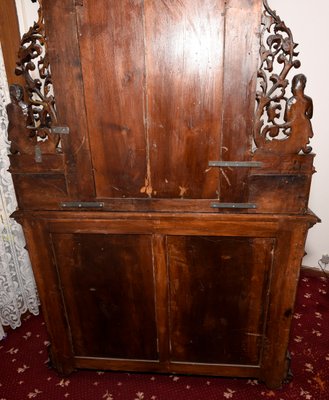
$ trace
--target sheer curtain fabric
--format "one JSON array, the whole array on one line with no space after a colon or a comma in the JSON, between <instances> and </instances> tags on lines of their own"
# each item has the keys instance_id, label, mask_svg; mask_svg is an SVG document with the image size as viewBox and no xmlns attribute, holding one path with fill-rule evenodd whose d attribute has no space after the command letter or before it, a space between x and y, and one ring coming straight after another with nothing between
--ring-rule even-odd
<instances>
[{"instance_id":1,"label":"sheer curtain fabric","mask_svg":"<svg viewBox=\"0 0 329 400\"><path fill-rule=\"evenodd\" d=\"M8 121L6 111L6 105L10 101L8 88L2 53L0 43L0 340L5 337L4 326L18 327L21 323L21 315L27 311L35 315L39 313L38 307L39 303L33 274L28 254L25 248L25 241L21 226L14 221L10 216L15 210L17 206L14 189L11 176L8 171L9 167L7 132Z\"/></svg>"}]
</instances>

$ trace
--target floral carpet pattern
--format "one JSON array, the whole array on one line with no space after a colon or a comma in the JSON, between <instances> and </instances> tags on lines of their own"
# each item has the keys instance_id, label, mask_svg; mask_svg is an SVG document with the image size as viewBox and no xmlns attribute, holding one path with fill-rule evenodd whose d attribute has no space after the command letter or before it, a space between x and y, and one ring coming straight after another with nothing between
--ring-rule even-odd
<instances>
[{"instance_id":1,"label":"floral carpet pattern","mask_svg":"<svg viewBox=\"0 0 329 400\"><path fill-rule=\"evenodd\" d=\"M329 399L329 283L325 277L315 277L303 272L300 280L289 348L292 356L293 380L276 391L270 390L256 380L145 374L116 373L99 371L79 371L66 378L59 377L56 372L47 367L47 336L42 316L29 316L17 330L8 332L7 338L0 342L0 400L23 400L27 399L46 400L60 399L77 400L174 400L178 399L199 400L219 400L223 399L242 400L287 400L291 399L322 400Z\"/></svg>"}]
</instances>

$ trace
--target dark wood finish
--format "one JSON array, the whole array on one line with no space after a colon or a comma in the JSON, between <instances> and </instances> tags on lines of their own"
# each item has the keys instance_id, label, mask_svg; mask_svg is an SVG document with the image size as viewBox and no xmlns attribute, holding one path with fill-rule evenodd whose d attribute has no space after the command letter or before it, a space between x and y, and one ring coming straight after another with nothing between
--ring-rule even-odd
<instances>
[{"instance_id":1,"label":"dark wood finish","mask_svg":"<svg viewBox=\"0 0 329 400\"><path fill-rule=\"evenodd\" d=\"M256 213L259 209L265 212L290 213L303 213L307 212L309 195L312 176L314 172L313 161L314 155L310 154L304 155L294 155L256 154L252 159L261 161L263 165L261 168L255 168L251 169L248 179L248 189L249 193L248 198L249 202L257 204L257 208Z\"/></svg>"},{"instance_id":2,"label":"dark wood finish","mask_svg":"<svg viewBox=\"0 0 329 400\"><path fill-rule=\"evenodd\" d=\"M263 0L264 5L260 49L261 64L258 71L259 83L259 89L256 96L257 104L255 119L254 139L258 152L281 154L295 154L302 151L306 154L311 152L312 148L308 145L310 139L313 135L312 126L310 120L313 115L313 106L312 99L305 95L306 77L302 74L295 75L291 82L291 97L287 99L287 75L292 69L300 67L300 61L295 58L298 54L291 30L286 25L276 13L269 6L267 0Z\"/></svg>"},{"instance_id":3,"label":"dark wood finish","mask_svg":"<svg viewBox=\"0 0 329 400\"><path fill-rule=\"evenodd\" d=\"M64 174L56 174L40 173L38 174L13 174L13 179L19 206L23 208L40 208L41 205L44 209L49 209L57 208L58 202L68 197L67 190L67 183ZM37 205L35 200L39 195ZM39 194L41 190L42 195Z\"/></svg>"},{"instance_id":4,"label":"dark wood finish","mask_svg":"<svg viewBox=\"0 0 329 400\"><path fill-rule=\"evenodd\" d=\"M63 154L48 154L42 155L42 163L38 162L30 155L21 153L18 157L14 155L10 155L10 170L14 183L18 205L22 209L40 209L40 207L47 209L57 209L60 201L68 200L68 190L66 177L64 173L65 167L65 159Z\"/></svg>"},{"instance_id":5,"label":"dark wood finish","mask_svg":"<svg viewBox=\"0 0 329 400\"><path fill-rule=\"evenodd\" d=\"M147 173L147 139L144 132L147 116L145 108L145 79L143 9L143 1L113 0L102 0L96 8L93 2L89 2L78 8L82 72L84 81L84 89L91 150L93 157L94 174L97 197L143 197L147 194L143 189ZM89 79L96 74L99 79ZM112 150L109 158L108 149Z\"/></svg>"},{"instance_id":6,"label":"dark wood finish","mask_svg":"<svg viewBox=\"0 0 329 400\"><path fill-rule=\"evenodd\" d=\"M71 197L76 200L88 200L94 197L95 193L89 144L88 127L85 112L83 85L78 38L78 32L76 12L73 0L43 1L46 28L49 33L47 43L50 63L53 76L58 78L54 80L54 93L65 94L58 96L56 104L58 123L70 127L70 134L61 136L61 142L66 161L66 175L67 185ZM60 37L61 52L57 52Z\"/></svg>"},{"instance_id":7,"label":"dark wood finish","mask_svg":"<svg viewBox=\"0 0 329 400\"><path fill-rule=\"evenodd\" d=\"M0 0L0 39L4 61L8 84L9 85L16 83L17 84L24 85L25 83L24 79L20 78L15 75L15 71L17 56L20 40L20 36L16 8L15 4L15 0Z\"/></svg>"},{"instance_id":8,"label":"dark wood finish","mask_svg":"<svg viewBox=\"0 0 329 400\"><path fill-rule=\"evenodd\" d=\"M291 80L292 93L287 92L288 72L299 66L291 32L264 0L114 0L93 2L89 0L43 0L39 20L22 39L17 69L27 80L29 101L15 95L8 109L10 118L9 136L12 140L11 167L20 210L14 214L24 227L52 345L51 354L54 366L63 374L82 368L200 374L259 378L272 388L279 387L285 377L287 348L297 282L307 231L318 220L308 209L309 190L314 169L308 142L311 136L312 101L305 94L305 78L301 73ZM37 70L47 84L39 88L38 79L30 75L30 62L35 62L36 52L43 53ZM31 93L40 97L39 109ZM274 65L280 65L279 74L275 75Z\"/></svg>"},{"instance_id":9,"label":"dark wood finish","mask_svg":"<svg viewBox=\"0 0 329 400\"><path fill-rule=\"evenodd\" d=\"M76 356L85 356L153 360L158 359L156 334L154 293L151 236L147 235L55 234L52 239L56 261L69 323L71 328L72 344Z\"/></svg>"},{"instance_id":10,"label":"dark wood finish","mask_svg":"<svg viewBox=\"0 0 329 400\"><path fill-rule=\"evenodd\" d=\"M65 308L65 315L71 329L66 332L73 357L64 368L70 371L75 368L109 368L115 370L174 372L230 376L234 375L259 377L272 387L279 386L282 379L296 283L301 259L304 253L305 231L318 219L310 214L296 216L258 215L154 213L54 212L36 212L16 214L26 228L28 242L33 244L36 272L39 290L48 306L55 300L59 311ZM58 333L63 328L50 325L53 335L54 349L61 348L63 339ZM141 328L148 341L139 337L139 341L130 343L131 327L140 336ZM35 244L42 234L43 239L39 242L45 247L40 260ZM58 298L50 288L60 287L64 297ZM154 338L158 338L158 356L155 355ZM138 279L132 277L132 270L137 271ZM156 320L157 334L153 331ZM136 360L130 360L131 352ZM291 245L295 251L290 253Z\"/></svg>"},{"instance_id":11,"label":"dark wood finish","mask_svg":"<svg viewBox=\"0 0 329 400\"><path fill-rule=\"evenodd\" d=\"M33 270L37 284L39 294L42 299L43 313L47 327L49 336L51 343L50 352L52 365L56 368L59 373L67 375L74 371L73 351L69 333L69 327L64 305L62 299L60 285L57 272L52 262L53 258L51 246L49 239L44 230L44 224L39 221L35 218L31 219L30 218L22 219L18 215L18 221L23 224L27 242L27 247L33 267ZM45 264L42 262L47 260Z\"/></svg>"},{"instance_id":12,"label":"dark wood finish","mask_svg":"<svg viewBox=\"0 0 329 400\"><path fill-rule=\"evenodd\" d=\"M153 236L153 254L157 254L154 258L154 271L156 302L157 327L159 354L159 360L162 365L162 369L167 364L170 356L169 329L168 308L169 300L167 278L168 280L167 271L166 237L156 232Z\"/></svg>"},{"instance_id":13,"label":"dark wood finish","mask_svg":"<svg viewBox=\"0 0 329 400\"><path fill-rule=\"evenodd\" d=\"M19 153L22 155L27 154L34 155L37 142L36 137L31 135L31 131L27 127L29 122L28 113L29 115L28 105L23 100L23 88L18 85L10 85L10 96L11 102L6 107L6 109L9 121L8 128L8 139L10 142L10 153L15 154Z\"/></svg>"},{"instance_id":14,"label":"dark wood finish","mask_svg":"<svg viewBox=\"0 0 329 400\"><path fill-rule=\"evenodd\" d=\"M171 358L175 361L189 362L258 365L260 361L266 314L268 303L267 294L269 287L274 243L273 239L263 239L231 237L201 236L168 236L167 241L170 296Z\"/></svg>"},{"instance_id":15,"label":"dark wood finish","mask_svg":"<svg viewBox=\"0 0 329 400\"><path fill-rule=\"evenodd\" d=\"M42 53L42 61L38 68L50 88L54 76L54 92L73 94L68 96L57 96L56 102L46 87L38 94L42 107L39 111L34 100L30 100L30 114L40 119L41 125L36 129L36 120L17 140L23 143L23 150L13 142L13 153L31 154L31 165L41 161L50 152L63 152L65 160L62 173L66 181L66 192L56 176L52 178L63 193L63 200L57 195L46 206L42 193L45 186L36 186L29 198L25 199L23 208L36 209L41 208L60 209L63 201L103 201L105 210L132 211L140 210L212 212L211 202L255 204L254 208L244 209L240 212L306 213L311 179L311 157L297 163L309 166L306 172L296 169L296 153L301 147L306 151L305 138L311 136L311 100L304 95L304 77L300 74L294 78L293 93L282 109L283 124L278 124L279 106L273 92L284 89L288 71L299 65L293 47L285 54L284 39L293 41L291 32L265 2L261 48L261 67L257 70L258 33L261 22L261 1L219 0L173 2L169 1L101 2L96 8L89 2L66 1L57 3L45 1L38 21L22 39L17 71L27 78L29 95L36 94L38 80L31 76L28 65L36 59L36 53ZM264 168L209 167L209 161L256 161L264 164ZM287 67L281 71L278 83L271 69L275 57L287 57ZM281 28L277 51L273 48L275 41L264 41L265 32ZM68 126L69 135L61 135L60 147L54 129ZM35 141L36 136L29 137L29 131L46 138L45 142ZM256 91L256 75L264 91ZM292 130L302 132L295 135L288 151ZM12 117L12 125L19 127L21 122ZM253 98L257 99L258 106L255 117ZM269 125L263 126L265 121L262 113L266 112ZM26 181L33 181L34 176L25 175ZM268 167L285 164L285 169ZM276 138L281 131L286 140ZM46 39L47 31L56 33ZM59 49L57 37L63 37ZM220 212L232 212L227 207ZM52 77L49 72L49 60L51 64ZM257 148L253 150L252 139ZM23 168L21 174L29 173Z\"/></svg>"},{"instance_id":16,"label":"dark wood finish","mask_svg":"<svg viewBox=\"0 0 329 400\"><path fill-rule=\"evenodd\" d=\"M25 90L28 103L25 107L26 120L26 124L29 134L22 137L33 137L36 158L41 162L42 154L52 154L57 153L59 144L60 137L51 129L58 124L54 97L52 93L52 82L46 45L46 38L43 13L43 9L41 6L38 12L39 16L37 21L30 27L29 31L22 36L21 45L19 49L15 72L19 76L23 76L26 83ZM25 154L25 147L15 147L13 153ZM12 89L16 89L14 93L14 98L17 97L17 87L11 87L11 97L13 98Z\"/></svg>"},{"instance_id":17,"label":"dark wood finish","mask_svg":"<svg viewBox=\"0 0 329 400\"><path fill-rule=\"evenodd\" d=\"M175 2L167 0L158 2L145 1L145 26L147 82L147 114L150 158L149 192L152 197L165 198L218 198L218 171L208 168L208 161L219 157L221 130L222 85L223 77L223 49L225 4L224 0L203 0Z\"/></svg>"},{"instance_id":18,"label":"dark wood finish","mask_svg":"<svg viewBox=\"0 0 329 400\"><path fill-rule=\"evenodd\" d=\"M261 377L265 382L271 380L272 387L279 387L282 382L282 378L287 372L287 366L286 361L290 328L293 311L293 306L295 299L301 262L304 255L304 250L307 229L306 225L297 224L292 221L288 221L281 220L281 234L277 241L277 252L273 267L273 273L271 293L275 294L270 303L269 310L269 316L274 315L280 317L276 323L270 318L266 327L265 335L267 339L264 348L265 351L262 360ZM295 251L291 251L293 246L299 250ZM285 264L287 268L281 268ZM281 329L284 325L286 329Z\"/></svg>"},{"instance_id":19,"label":"dark wood finish","mask_svg":"<svg viewBox=\"0 0 329 400\"><path fill-rule=\"evenodd\" d=\"M220 151L220 160L237 161L251 160L251 140L250 133L253 129L254 113L254 102L250 100L255 98L259 46L257 38L261 12L261 1L254 0L250 1L229 0L227 4L225 35L224 75L223 128L223 133ZM247 202L248 190L248 168L222 168L220 172L220 189L219 197L222 202ZM240 49L235 51L232 49Z\"/></svg>"}]
</instances>

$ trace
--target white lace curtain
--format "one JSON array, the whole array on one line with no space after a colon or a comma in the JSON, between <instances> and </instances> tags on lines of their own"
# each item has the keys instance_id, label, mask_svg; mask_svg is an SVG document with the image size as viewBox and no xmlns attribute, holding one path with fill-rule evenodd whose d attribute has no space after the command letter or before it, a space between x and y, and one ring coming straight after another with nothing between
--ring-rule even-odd
<instances>
[{"instance_id":1,"label":"white lace curtain","mask_svg":"<svg viewBox=\"0 0 329 400\"><path fill-rule=\"evenodd\" d=\"M9 101L9 94L0 42L0 340L5 337L3 326L11 326L13 329L21 325L21 315L27 311L35 315L39 313L37 292L28 254L25 248L25 242L21 226L10 218L11 213L15 210L17 205L11 176L8 170L9 168L7 132L8 121L6 111L6 105Z\"/></svg>"}]
</instances>

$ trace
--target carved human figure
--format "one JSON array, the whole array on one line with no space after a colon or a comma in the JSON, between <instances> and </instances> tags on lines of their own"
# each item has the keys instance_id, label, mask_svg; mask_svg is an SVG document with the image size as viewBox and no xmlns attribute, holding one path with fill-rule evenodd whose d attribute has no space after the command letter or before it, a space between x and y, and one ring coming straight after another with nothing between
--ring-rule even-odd
<instances>
[{"instance_id":1,"label":"carved human figure","mask_svg":"<svg viewBox=\"0 0 329 400\"><path fill-rule=\"evenodd\" d=\"M302 74L297 74L292 81L292 92L293 96L288 100L285 115L285 120L290 126L289 144L288 145L291 150L297 152L301 149L306 153L310 152L312 148L308 146L309 140L313 135L312 125L310 121L313 115L313 103L311 98L304 94L307 78Z\"/></svg>"},{"instance_id":2,"label":"carved human figure","mask_svg":"<svg viewBox=\"0 0 329 400\"><path fill-rule=\"evenodd\" d=\"M313 114L313 104L312 99L304 94L306 83L306 77L302 74L297 74L292 81L292 93L293 95L287 102L284 118L285 120L285 134L287 135L286 139L274 139L266 142L265 150L278 153L292 153L297 154L301 150L306 153L308 153L313 149L308 146L309 140L313 135L312 125L310 120Z\"/></svg>"},{"instance_id":3,"label":"carved human figure","mask_svg":"<svg viewBox=\"0 0 329 400\"><path fill-rule=\"evenodd\" d=\"M27 128L29 118L28 113L28 105L23 100L23 88L19 85L10 85L10 93L11 103L8 104L6 108L9 120L8 129L8 138L11 143L10 150L12 154L18 154L16 153L34 155L35 152L36 138L33 132Z\"/></svg>"}]
</instances>

